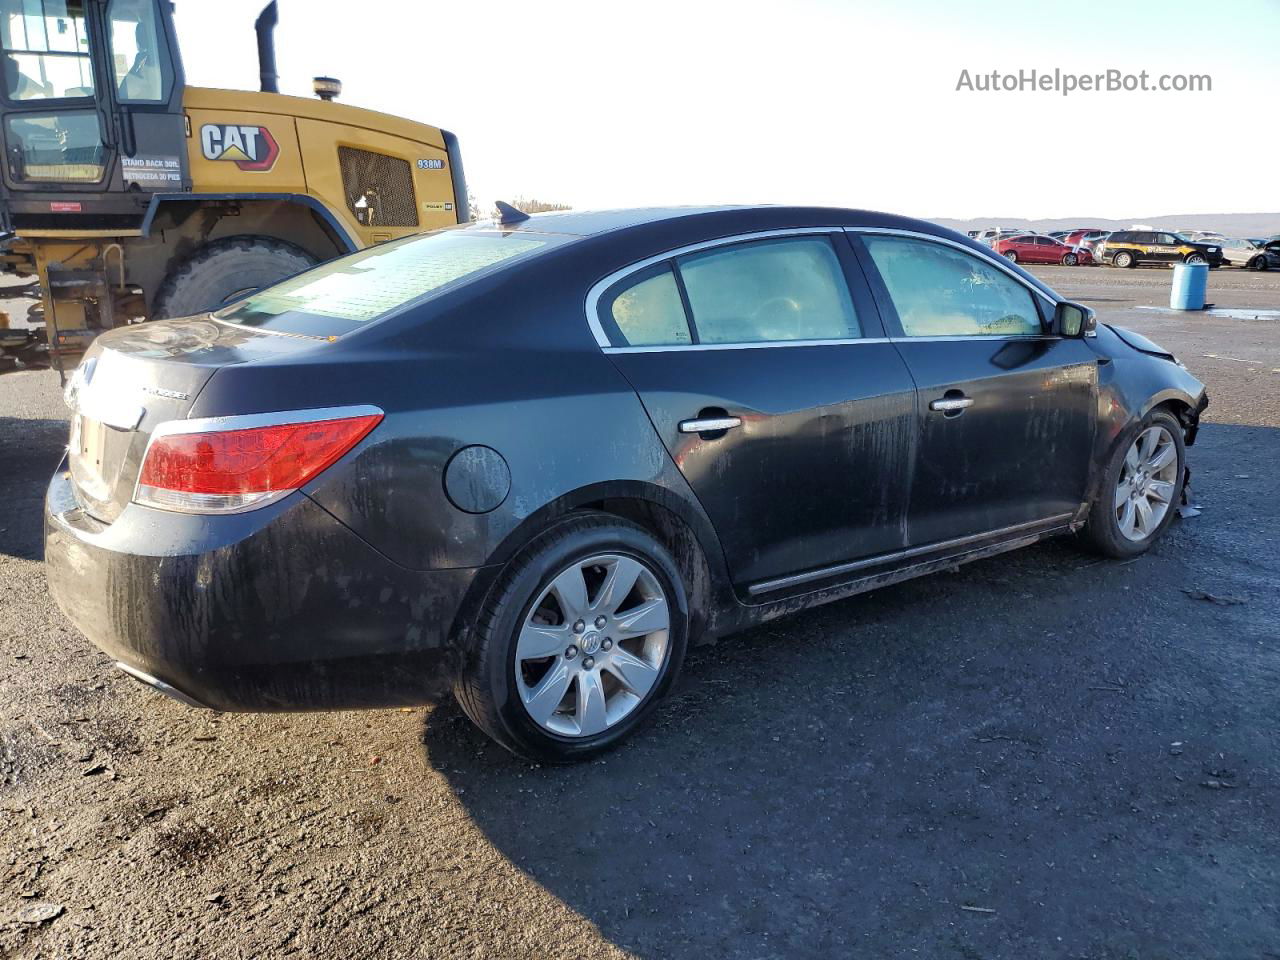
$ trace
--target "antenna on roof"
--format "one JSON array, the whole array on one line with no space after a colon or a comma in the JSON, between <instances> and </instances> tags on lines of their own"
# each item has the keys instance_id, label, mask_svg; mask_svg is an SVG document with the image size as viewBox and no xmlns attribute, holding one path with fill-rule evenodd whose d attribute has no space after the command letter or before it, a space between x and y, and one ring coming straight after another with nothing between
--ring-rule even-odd
<instances>
[{"instance_id":1,"label":"antenna on roof","mask_svg":"<svg viewBox=\"0 0 1280 960\"><path fill-rule=\"evenodd\" d=\"M503 201L499 200L495 204L499 214L498 223L511 224L522 222L529 219L530 215Z\"/></svg>"}]
</instances>

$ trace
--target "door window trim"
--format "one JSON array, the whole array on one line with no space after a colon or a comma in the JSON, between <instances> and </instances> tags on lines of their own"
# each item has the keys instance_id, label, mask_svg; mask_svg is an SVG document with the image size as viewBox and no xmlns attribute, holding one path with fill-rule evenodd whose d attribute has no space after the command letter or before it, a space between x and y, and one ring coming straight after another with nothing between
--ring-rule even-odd
<instances>
[{"instance_id":1,"label":"door window trim","mask_svg":"<svg viewBox=\"0 0 1280 960\"><path fill-rule=\"evenodd\" d=\"M1063 299L1013 270L1005 258L935 234L898 228L867 226L816 226L772 229L722 237L674 248L638 261L611 273L592 285L586 297L585 312L588 325L599 347L606 354L652 353L657 352L753 349L886 343L905 340L946 342L984 340L992 341L1014 339L1021 341L1061 339L1054 334L943 335L911 338L893 335L837 339L770 341L735 343L701 343L642 346L617 346L610 340L599 317L599 305L604 294L631 275L660 263L694 252L756 240L780 237L812 235L887 235L921 240L953 248L973 256L1015 280L1033 294L1038 309L1047 307L1049 317ZM873 282L867 277L872 299L884 320ZM863 275L862 251L858 251L857 261Z\"/></svg>"}]
</instances>

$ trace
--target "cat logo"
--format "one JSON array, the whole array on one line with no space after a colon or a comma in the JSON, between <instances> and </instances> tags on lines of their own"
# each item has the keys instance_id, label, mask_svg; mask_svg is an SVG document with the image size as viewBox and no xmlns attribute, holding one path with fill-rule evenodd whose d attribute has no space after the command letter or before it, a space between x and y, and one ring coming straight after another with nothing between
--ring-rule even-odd
<instances>
[{"instance_id":1,"label":"cat logo","mask_svg":"<svg viewBox=\"0 0 1280 960\"><path fill-rule=\"evenodd\" d=\"M272 167L279 153L279 146L267 128L262 126L229 124L203 124L200 131L202 154L208 160L234 161L238 168L245 171L267 171Z\"/></svg>"}]
</instances>

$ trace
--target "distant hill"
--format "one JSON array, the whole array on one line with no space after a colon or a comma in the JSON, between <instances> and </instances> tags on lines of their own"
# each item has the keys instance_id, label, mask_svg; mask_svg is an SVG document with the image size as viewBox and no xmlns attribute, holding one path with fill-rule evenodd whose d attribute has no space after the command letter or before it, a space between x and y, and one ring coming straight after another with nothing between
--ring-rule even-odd
<instances>
[{"instance_id":1,"label":"distant hill","mask_svg":"<svg viewBox=\"0 0 1280 960\"><path fill-rule=\"evenodd\" d=\"M1047 232L1076 228L1094 228L1112 230L1127 229L1139 224L1156 228L1191 231L1195 230L1216 231L1230 237L1261 237L1280 234L1280 213L1236 213L1232 214L1195 214L1129 218L1121 220L1087 216L1067 218L1033 219L1018 217L985 217L962 220L938 217L934 222L962 232L998 226L1030 231Z\"/></svg>"}]
</instances>

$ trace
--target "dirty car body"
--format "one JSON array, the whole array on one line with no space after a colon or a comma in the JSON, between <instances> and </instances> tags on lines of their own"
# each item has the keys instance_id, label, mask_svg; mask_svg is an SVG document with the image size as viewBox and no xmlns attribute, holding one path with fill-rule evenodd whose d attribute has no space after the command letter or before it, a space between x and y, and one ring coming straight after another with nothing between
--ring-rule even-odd
<instances>
[{"instance_id":1,"label":"dirty car body","mask_svg":"<svg viewBox=\"0 0 1280 960\"><path fill-rule=\"evenodd\" d=\"M1102 324L1061 330L1065 300L981 243L926 222L862 211L789 206L545 214L515 225L487 222L400 241L321 266L216 314L111 331L96 340L68 388L74 423L68 457L52 479L46 501L46 563L55 599L77 626L125 669L184 701L224 710L305 710L419 704L437 700L478 657L476 634L530 549L570 517L616 518L660 546L678 573L645 581L671 596L669 628L692 638L727 634L781 614L1080 529L1103 483L1102 466L1155 408L1170 411L1191 443L1206 398L1202 385L1154 343ZM217 475L223 459L248 473L273 445L284 444L256 494Z\"/></svg>"}]
</instances>

